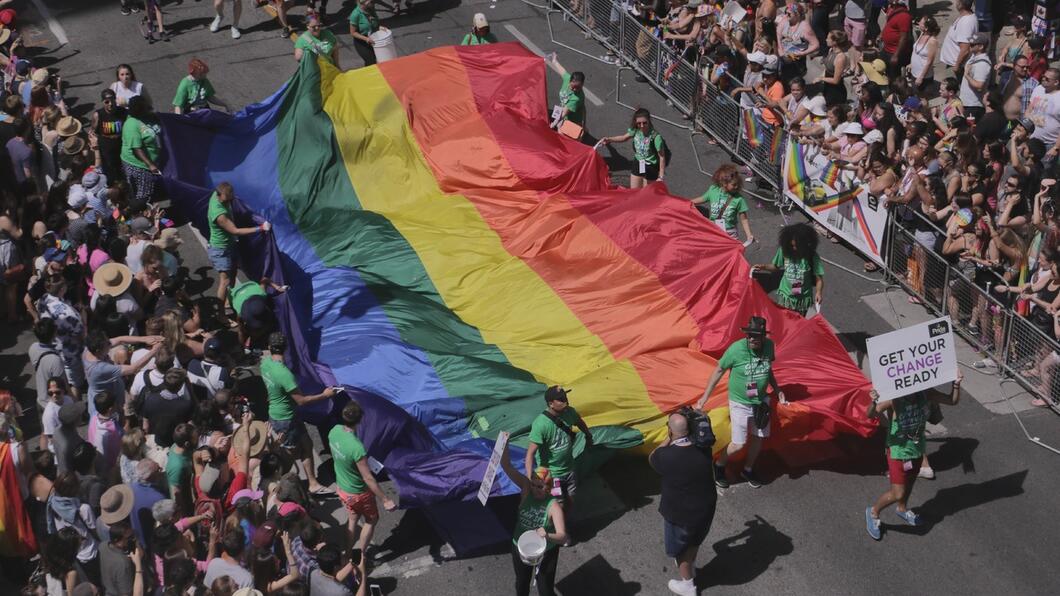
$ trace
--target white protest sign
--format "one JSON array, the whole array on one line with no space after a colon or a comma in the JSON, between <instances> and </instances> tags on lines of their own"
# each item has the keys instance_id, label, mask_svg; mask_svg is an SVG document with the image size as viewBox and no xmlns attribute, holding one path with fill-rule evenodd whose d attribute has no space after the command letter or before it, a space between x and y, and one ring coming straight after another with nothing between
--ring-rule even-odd
<instances>
[{"instance_id":1,"label":"white protest sign","mask_svg":"<svg viewBox=\"0 0 1060 596\"><path fill-rule=\"evenodd\" d=\"M482 505L485 505L489 497L500 463L503 451L509 437L509 433L502 431L498 436L489 461L487 467L483 480L478 493L478 499Z\"/></svg>"},{"instance_id":2,"label":"white protest sign","mask_svg":"<svg viewBox=\"0 0 1060 596\"><path fill-rule=\"evenodd\" d=\"M743 8L734 0L730 0L724 7L721 13L721 24L723 28L730 28L741 21L747 15L747 10Z\"/></svg>"},{"instance_id":3,"label":"white protest sign","mask_svg":"<svg viewBox=\"0 0 1060 596\"><path fill-rule=\"evenodd\" d=\"M955 380L957 365L951 322L948 316L867 339L867 352L869 357L872 382L882 401L886 401L940 385Z\"/></svg>"}]
</instances>

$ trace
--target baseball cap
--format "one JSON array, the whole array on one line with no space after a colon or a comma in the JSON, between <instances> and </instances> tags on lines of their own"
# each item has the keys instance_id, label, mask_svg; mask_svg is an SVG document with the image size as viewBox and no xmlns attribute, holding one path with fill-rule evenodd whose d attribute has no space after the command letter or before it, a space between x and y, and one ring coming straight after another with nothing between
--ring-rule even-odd
<instances>
[{"instance_id":1,"label":"baseball cap","mask_svg":"<svg viewBox=\"0 0 1060 596\"><path fill-rule=\"evenodd\" d=\"M489 26L486 16L482 13L476 13L473 17L473 23L474 27L479 28L485 28Z\"/></svg>"},{"instance_id":2,"label":"baseball cap","mask_svg":"<svg viewBox=\"0 0 1060 596\"><path fill-rule=\"evenodd\" d=\"M223 351L223 344L220 338L213 336L206 340L203 345L204 355L212 359L220 356Z\"/></svg>"},{"instance_id":3,"label":"baseball cap","mask_svg":"<svg viewBox=\"0 0 1060 596\"><path fill-rule=\"evenodd\" d=\"M67 426L73 426L78 424L81 420L82 415L86 411L87 405L83 400L71 403L65 404L60 407L58 416L62 425Z\"/></svg>"},{"instance_id":4,"label":"baseball cap","mask_svg":"<svg viewBox=\"0 0 1060 596\"><path fill-rule=\"evenodd\" d=\"M1018 124L1026 130L1028 134L1032 134L1035 130L1035 125L1033 121L1028 118L1024 118L1019 120Z\"/></svg>"},{"instance_id":5,"label":"baseball cap","mask_svg":"<svg viewBox=\"0 0 1060 596\"><path fill-rule=\"evenodd\" d=\"M280 516L283 517L296 513L305 515L305 509L297 503L291 502L284 502L279 505L278 511Z\"/></svg>"},{"instance_id":6,"label":"baseball cap","mask_svg":"<svg viewBox=\"0 0 1060 596\"><path fill-rule=\"evenodd\" d=\"M567 395L570 391L557 385L554 385L547 388L545 396L546 403L557 400L566 401L568 400Z\"/></svg>"},{"instance_id":7,"label":"baseball cap","mask_svg":"<svg viewBox=\"0 0 1060 596\"><path fill-rule=\"evenodd\" d=\"M827 115L827 110L826 101L823 95L818 95L811 98L804 99L803 104L810 113L815 116L822 117Z\"/></svg>"},{"instance_id":8,"label":"baseball cap","mask_svg":"<svg viewBox=\"0 0 1060 596\"><path fill-rule=\"evenodd\" d=\"M909 96L903 103L903 107L907 110L918 110L922 107L922 102L920 98L916 96Z\"/></svg>"},{"instance_id":9,"label":"baseball cap","mask_svg":"<svg viewBox=\"0 0 1060 596\"><path fill-rule=\"evenodd\" d=\"M763 52L759 51L755 51L747 54L747 61L750 63L755 63L761 65L766 64L767 60L767 55Z\"/></svg>"},{"instance_id":10,"label":"baseball cap","mask_svg":"<svg viewBox=\"0 0 1060 596\"><path fill-rule=\"evenodd\" d=\"M46 262L62 262L66 260L67 256L67 249L53 246L46 249L43 256Z\"/></svg>"},{"instance_id":11,"label":"baseball cap","mask_svg":"<svg viewBox=\"0 0 1060 596\"><path fill-rule=\"evenodd\" d=\"M242 489L234 494L230 502L233 506L242 499L255 500L260 499L264 494L261 490Z\"/></svg>"},{"instance_id":12,"label":"baseball cap","mask_svg":"<svg viewBox=\"0 0 1060 596\"><path fill-rule=\"evenodd\" d=\"M157 232L151 221L144 217L135 217L129 224L130 230L134 233L152 236Z\"/></svg>"},{"instance_id":13,"label":"baseball cap","mask_svg":"<svg viewBox=\"0 0 1060 596\"><path fill-rule=\"evenodd\" d=\"M252 541L253 546L260 549L267 548L271 546L278 532L278 529L275 523L271 521L266 521L256 528L253 534Z\"/></svg>"},{"instance_id":14,"label":"baseball cap","mask_svg":"<svg viewBox=\"0 0 1060 596\"><path fill-rule=\"evenodd\" d=\"M973 36L970 41L970 45L990 45L990 35L986 33L980 32Z\"/></svg>"}]
</instances>

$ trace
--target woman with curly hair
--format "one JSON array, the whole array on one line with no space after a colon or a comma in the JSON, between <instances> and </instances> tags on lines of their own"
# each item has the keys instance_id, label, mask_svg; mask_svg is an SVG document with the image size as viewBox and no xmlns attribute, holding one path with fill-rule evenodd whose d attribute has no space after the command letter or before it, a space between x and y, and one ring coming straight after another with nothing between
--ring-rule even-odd
<instances>
[{"instance_id":1,"label":"woman with curly hair","mask_svg":"<svg viewBox=\"0 0 1060 596\"><path fill-rule=\"evenodd\" d=\"M824 270L822 262L817 253L818 237L813 227L805 223L796 223L784 227L780 230L778 241L779 246L772 263L753 266L757 270L783 273L777 292L777 304L805 316L811 305L818 305L822 302L824 282Z\"/></svg>"},{"instance_id":2,"label":"woman with curly hair","mask_svg":"<svg viewBox=\"0 0 1060 596\"><path fill-rule=\"evenodd\" d=\"M77 531L70 527L65 527L48 536L42 554L42 565L45 572L45 578L48 594L72 594L75 587L81 583L89 579L79 571L75 565L76 556L81 542L81 538Z\"/></svg>"},{"instance_id":3,"label":"woman with curly hair","mask_svg":"<svg viewBox=\"0 0 1060 596\"><path fill-rule=\"evenodd\" d=\"M753 242L754 238L749 225L747 200L741 195L742 179L735 164L727 163L721 166L714 172L712 185L702 196L692 199L698 210L705 216L712 221L724 232L734 239L738 239L737 224L738 219L743 228L747 244Z\"/></svg>"}]
</instances>

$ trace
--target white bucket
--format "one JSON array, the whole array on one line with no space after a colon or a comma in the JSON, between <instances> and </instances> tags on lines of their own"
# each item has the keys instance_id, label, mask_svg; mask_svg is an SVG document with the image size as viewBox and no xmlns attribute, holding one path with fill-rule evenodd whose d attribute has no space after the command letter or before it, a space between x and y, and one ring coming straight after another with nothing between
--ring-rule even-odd
<instances>
[{"instance_id":1,"label":"white bucket","mask_svg":"<svg viewBox=\"0 0 1060 596\"><path fill-rule=\"evenodd\" d=\"M529 530L520 535L517 541L517 547L521 560L528 565L535 566L541 562L545 553L546 547L546 540L537 534L537 530Z\"/></svg>"},{"instance_id":2,"label":"white bucket","mask_svg":"<svg viewBox=\"0 0 1060 596\"><path fill-rule=\"evenodd\" d=\"M390 29L385 28L381 28L370 35L377 62L382 63L394 59L398 57L396 46L394 44L393 35Z\"/></svg>"}]
</instances>

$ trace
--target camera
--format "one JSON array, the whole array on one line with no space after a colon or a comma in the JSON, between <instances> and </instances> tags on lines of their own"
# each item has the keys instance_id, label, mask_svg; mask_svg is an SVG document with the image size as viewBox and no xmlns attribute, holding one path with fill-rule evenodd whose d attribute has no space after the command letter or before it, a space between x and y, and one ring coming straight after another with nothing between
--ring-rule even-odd
<instances>
[{"instance_id":1,"label":"camera","mask_svg":"<svg viewBox=\"0 0 1060 596\"><path fill-rule=\"evenodd\" d=\"M236 420L241 420L244 415L251 412L251 409L248 398L244 396L241 396L233 402L233 412L234 410Z\"/></svg>"},{"instance_id":2,"label":"camera","mask_svg":"<svg viewBox=\"0 0 1060 596\"><path fill-rule=\"evenodd\" d=\"M689 439L695 447L705 450L710 450L716 442L716 438L712 428L711 422L708 416L701 412L696 410L689 406L684 406L677 412L681 415L685 417L688 423Z\"/></svg>"}]
</instances>

